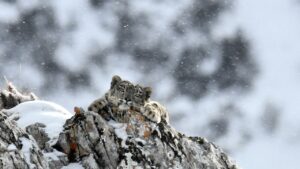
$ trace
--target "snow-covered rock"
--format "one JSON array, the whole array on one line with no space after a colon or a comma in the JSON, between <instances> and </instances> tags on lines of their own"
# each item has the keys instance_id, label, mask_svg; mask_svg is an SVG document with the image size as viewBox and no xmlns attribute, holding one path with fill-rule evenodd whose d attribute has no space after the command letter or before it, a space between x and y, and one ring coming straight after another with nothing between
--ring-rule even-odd
<instances>
[{"instance_id":1,"label":"snow-covered rock","mask_svg":"<svg viewBox=\"0 0 300 169\"><path fill-rule=\"evenodd\" d=\"M23 102L10 109L2 109L0 112L0 168L37 169L59 168L67 169L71 168L78 169L86 168L91 169L109 168L110 169L121 168L152 168L203 168L226 169L238 169L237 165L217 146L204 138L198 137L190 137L178 132L171 126L164 121L157 123L150 121L142 114L141 109L136 110L130 109L123 110L123 115L121 121L103 118L100 114L75 107L75 115L73 115L62 107L52 102L35 100ZM112 105L108 104L102 111L111 112ZM19 100L11 94L11 91L6 91L11 100Z\"/></svg>"},{"instance_id":2,"label":"snow-covered rock","mask_svg":"<svg viewBox=\"0 0 300 169\"><path fill-rule=\"evenodd\" d=\"M11 120L1 111L0 114L0 159L1 163L0 164L0 168L5 168L13 169L15 168L20 169L39 168L37 169L49 168L48 163L33 137L29 135L22 129L18 126Z\"/></svg>"},{"instance_id":3,"label":"snow-covered rock","mask_svg":"<svg viewBox=\"0 0 300 169\"><path fill-rule=\"evenodd\" d=\"M25 95L17 91L17 89L9 82L7 90L0 91L0 122L0 168L16 169L27 169L32 168L37 169L60 168L67 164L66 155L53 149L50 142L55 141L66 118L71 116L70 113L60 106L54 103L43 101L30 101L36 99L33 94ZM11 108L9 109L2 109L4 108Z\"/></svg>"},{"instance_id":4,"label":"snow-covered rock","mask_svg":"<svg viewBox=\"0 0 300 169\"><path fill-rule=\"evenodd\" d=\"M226 169L238 169L237 165L217 146L203 138L199 137L189 137L176 131L174 128L164 122L156 123L150 121L143 116L141 112L128 110L125 114L127 120L122 123L111 120L107 122L100 114L88 111L86 112L82 111L68 120L64 126L64 131L60 134L56 148L68 154L68 157L71 162L82 162L82 166L89 169L110 168L112 169L117 168L177 168L203 168Z\"/></svg>"},{"instance_id":5,"label":"snow-covered rock","mask_svg":"<svg viewBox=\"0 0 300 169\"><path fill-rule=\"evenodd\" d=\"M63 128L63 126L66 120L70 118L73 114L71 113L61 106L55 103L46 101L37 100L33 101L30 101L22 103L13 108L4 111L10 114L14 114L9 118L19 119L15 122L23 129L24 129L28 126L37 123L41 123L45 125L44 130L45 128L46 135L47 133L50 138L51 139L56 138Z\"/></svg>"}]
</instances>

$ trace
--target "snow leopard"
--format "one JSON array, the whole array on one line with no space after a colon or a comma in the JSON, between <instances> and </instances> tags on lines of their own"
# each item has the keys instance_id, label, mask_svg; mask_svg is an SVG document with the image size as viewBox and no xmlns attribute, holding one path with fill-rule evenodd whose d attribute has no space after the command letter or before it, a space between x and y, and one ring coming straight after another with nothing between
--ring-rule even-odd
<instances>
[{"instance_id":1,"label":"snow leopard","mask_svg":"<svg viewBox=\"0 0 300 169\"><path fill-rule=\"evenodd\" d=\"M120 119L124 111L131 109L140 112L150 120L157 123L161 122L161 119L164 119L169 124L169 116L167 110L162 105L157 102L149 100L152 92L152 89L149 87L143 87L139 85L134 85L130 82L126 80L122 80L119 76L116 75L112 78L110 90L106 93L104 97L98 99L92 102L88 108L89 111L93 111L102 114L107 120L111 117L115 119ZM103 111L101 111L105 108L110 108ZM109 112L109 114L106 113Z\"/></svg>"},{"instance_id":2,"label":"snow leopard","mask_svg":"<svg viewBox=\"0 0 300 169\"><path fill-rule=\"evenodd\" d=\"M152 92L152 89L149 87L143 87L139 85L135 85L134 94L133 92L131 101L132 99L133 106L134 108L138 108L141 113L150 120L154 122L159 123L163 120L168 124L169 124L169 114L166 108L159 103L150 99L150 96Z\"/></svg>"},{"instance_id":3,"label":"snow leopard","mask_svg":"<svg viewBox=\"0 0 300 169\"><path fill-rule=\"evenodd\" d=\"M152 91L153 90L149 87L143 87L137 84L138 85L135 85L133 90L127 92L128 97L130 98L128 103L131 107L136 108L140 108L144 106L147 101L149 101Z\"/></svg>"},{"instance_id":4,"label":"snow leopard","mask_svg":"<svg viewBox=\"0 0 300 169\"><path fill-rule=\"evenodd\" d=\"M147 117L150 120L157 123L164 122L168 124L169 124L169 114L166 108L159 103L155 101L150 100L145 103L144 108L143 115Z\"/></svg>"},{"instance_id":5,"label":"snow leopard","mask_svg":"<svg viewBox=\"0 0 300 169\"><path fill-rule=\"evenodd\" d=\"M97 99L91 103L88 107L89 112L90 111L93 111L99 113L99 111L103 109L105 106L109 105L113 107L117 107L121 105L123 103L130 99L130 98L127 93L129 92L127 91L133 91L134 89L134 85L130 82L126 80L122 80L119 76L115 75L112 79L110 88L108 92L106 93L105 93L104 97Z\"/></svg>"}]
</instances>

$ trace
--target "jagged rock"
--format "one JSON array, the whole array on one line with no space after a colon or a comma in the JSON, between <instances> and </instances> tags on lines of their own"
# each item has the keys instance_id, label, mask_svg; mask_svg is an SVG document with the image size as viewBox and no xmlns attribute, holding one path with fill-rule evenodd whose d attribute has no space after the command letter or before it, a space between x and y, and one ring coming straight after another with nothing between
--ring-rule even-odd
<instances>
[{"instance_id":1,"label":"jagged rock","mask_svg":"<svg viewBox=\"0 0 300 169\"><path fill-rule=\"evenodd\" d=\"M3 109L9 109L16 106L17 105L23 102L35 100L37 100L37 96L36 95L32 93L27 93L29 94L19 92L13 84L9 82L7 82L7 89L5 90L1 90L0 93L0 110Z\"/></svg>"},{"instance_id":2,"label":"jagged rock","mask_svg":"<svg viewBox=\"0 0 300 169\"><path fill-rule=\"evenodd\" d=\"M67 154L68 158L71 162L81 161L84 168L94 169L107 168L111 169L120 168L120 169L127 168L179 168L190 169L194 168L205 169L234 169L239 168L219 148L205 139L200 137L188 137L178 132L168 124L167 118L162 118L158 121L154 120L145 109L146 103L151 103L150 96L151 92L145 93L144 88L139 85L135 85L128 81L122 79L118 76L114 76L111 83L111 87L105 96L100 99L95 100L89 107L89 111L85 111L81 108L75 108L76 115L67 120L64 126L64 131L60 133L57 144L56 143L55 148ZM162 116L161 112L158 105L153 107L151 115Z\"/></svg>"},{"instance_id":3,"label":"jagged rock","mask_svg":"<svg viewBox=\"0 0 300 169\"><path fill-rule=\"evenodd\" d=\"M0 111L0 168L15 168L19 169L36 168L38 169L49 168L48 162L47 162L33 137L27 133L22 129L18 126L17 126L15 120L9 119L6 113L2 111ZM33 94L26 95L21 93L10 83L8 83L7 90L2 90L0 93L0 109L7 108L5 109L11 108L21 103L26 101L35 100L36 96Z\"/></svg>"},{"instance_id":4,"label":"jagged rock","mask_svg":"<svg viewBox=\"0 0 300 169\"><path fill-rule=\"evenodd\" d=\"M26 131L16 124L19 124L15 121L20 119L18 112L6 110L9 108L15 107L21 103L38 99L34 94L25 95L27 94L22 94L9 82L7 90L0 91L0 168L9 169L30 169L28 168L40 169L55 168L59 169L68 164L68 160L65 154L59 152L51 147L48 142L49 138L47 134L44 129L45 125L41 123L35 123L26 127Z\"/></svg>"},{"instance_id":5,"label":"jagged rock","mask_svg":"<svg viewBox=\"0 0 300 169\"><path fill-rule=\"evenodd\" d=\"M66 121L55 145L51 146L47 132L45 132L45 124L35 122L26 127L26 130L19 127L16 121L19 117L12 111L8 111L4 109L0 111L0 168L34 168L38 169L57 168L61 168L72 162L79 163L70 166L82 167L90 169L100 169L104 168L113 169L117 168L121 169L128 168L178 168L191 169L195 168L204 169L239 169L220 148L203 138L199 137L188 137L178 132L164 120L158 123L152 121L143 115L142 109L133 109L129 107L121 110L116 109L110 103L98 113L75 107L75 115ZM8 99L0 99L2 108L13 106L28 100L19 98L23 94L17 94L13 95L13 90L8 90ZM121 120L117 120L113 117L109 118L101 115L108 115L113 116L112 112L117 113ZM38 103L48 105L43 102L36 102Z\"/></svg>"},{"instance_id":6,"label":"jagged rock","mask_svg":"<svg viewBox=\"0 0 300 169\"><path fill-rule=\"evenodd\" d=\"M69 164L69 161L67 157L64 153L59 152L51 147L50 150L51 148L50 152L48 149L46 153L44 150L44 155L46 158L48 162L49 166L50 169L59 169Z\"/></svg>"},{"instance_id":7,"label":"jagged rock","mask_svg":"<svg viewBox=\"0 0 300 169\"><path fill-rule=\"evenodd\" d=\"M20 169L35 168L40 169L49 168L48 163L44 157L42 153L34 139L23 130L10 120L8 119L6 115L1 112L0 113L0 168L15 168Z\"/></svg>"},{"instance_id":8,"label":"jagged rock","mask_svg":"<svg viewBox=\"0 0 300 169\"><path fill-rule=\"evenodd\" d=\"M121 123L116 122L112 120L108 121L98 114L90 111L84 112L73 117L67 121L55 147L68 154L69 161L82 161L83 166L90 169L107 168L183 168L187 169L192 168L196 168L203 169L207 168L216 169L237 169L238 167L215 145L200 137L188 137L176 131L175 129L163 122L157 124L144 118L140 112L130 110L126 112L128 121Z\"/></svg>"},{"instance_id":9,"label":"jagged rock","mask_svg":"<svg viewBox=\"0 0 300 169\"><path fill-rule=\"evenodd\" d=\"M26 132L34 137L34 138L37 142L40 149L44 149L46 146L46 144L50 139L44 129L46 126L45 124L41 123L37 123L30 125L26 127Z\"/></svg>"}]
</instances>

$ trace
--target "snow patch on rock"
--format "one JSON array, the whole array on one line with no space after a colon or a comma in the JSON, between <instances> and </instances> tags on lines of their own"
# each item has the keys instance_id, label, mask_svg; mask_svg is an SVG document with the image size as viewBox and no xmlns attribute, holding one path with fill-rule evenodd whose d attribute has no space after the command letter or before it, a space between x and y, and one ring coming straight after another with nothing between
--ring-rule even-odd
<instances>
[{"instance_id":1,"label":"snow patch on rock","mask_svg":"<svg viewBox=\"0 0 300 169\"><path fill-rule=\"evenodd\" d=\"M52 139L59 136L57 135L63 130L63 126L66 120L70 118L73 114L71 113L61 106L55 103L46 101L42 101L38 100L40 101L30 101L22 103L11 109L7 110L6 111L6 112L14 114L14 117L9 117L14 119L17 115L19 119L16 121L18 125L19 126L25 130L27 126L38 122L46 125L45 130L45 131L51 139Z\"/></svg>"},{"instance_id":2,"label":"snow patch on rock","mask_svg":"<svg viewBox=\"0 0 300 169\"><path fill-rule=\"evenodd\" d=\"M68 165L61 168L63 169L84 169L82 165L78 163L71 163Z\"/></svg>"}]
</instances>

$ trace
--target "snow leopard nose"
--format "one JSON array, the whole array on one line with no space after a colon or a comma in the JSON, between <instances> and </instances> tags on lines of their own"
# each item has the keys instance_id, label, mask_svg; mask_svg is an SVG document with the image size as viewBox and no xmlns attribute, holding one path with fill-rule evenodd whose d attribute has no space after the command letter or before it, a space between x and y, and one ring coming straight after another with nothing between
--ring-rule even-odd
<instances>
[{"instance_id":1,"label":"snow leopard nose","mask_svg":"<svg viewBox=\"0 0 300 169\"><path fill-rule=\"evenodd\" d=\"M134 93L134 87L132 86L128 86L127 91L126 89L126 94L125 99L127 102L130 101L132 101L132 97Z\"/></svg>"}]
</instances>

